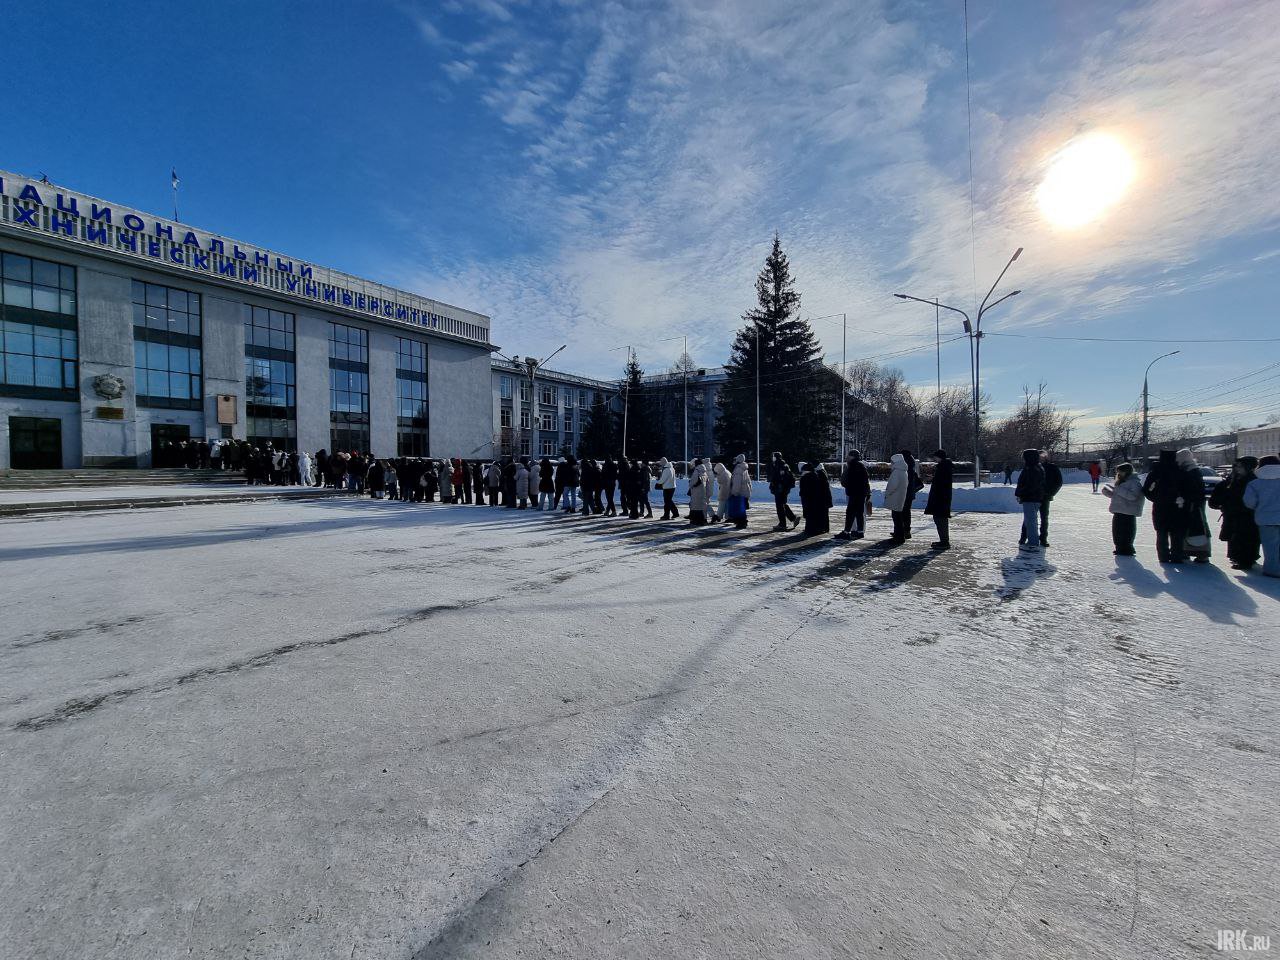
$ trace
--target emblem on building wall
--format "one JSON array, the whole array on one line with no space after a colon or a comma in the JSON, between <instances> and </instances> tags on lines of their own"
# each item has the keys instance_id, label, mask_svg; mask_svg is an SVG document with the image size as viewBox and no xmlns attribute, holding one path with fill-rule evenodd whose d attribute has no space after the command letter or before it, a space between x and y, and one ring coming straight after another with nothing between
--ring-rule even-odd
<instances>
[{"instance_id":1,"label":"emblem on building wall","mask_svg":"<svg viewBox=\"0 0 1280 960\"><path fill-rule=\"evenodd\" d=\"M107 400L116 400L123 396L125 389L125 383L120 377L109 374L105 374L94 377L93 387L96 394L100 397Z\"/></svg>"}]
</instances>

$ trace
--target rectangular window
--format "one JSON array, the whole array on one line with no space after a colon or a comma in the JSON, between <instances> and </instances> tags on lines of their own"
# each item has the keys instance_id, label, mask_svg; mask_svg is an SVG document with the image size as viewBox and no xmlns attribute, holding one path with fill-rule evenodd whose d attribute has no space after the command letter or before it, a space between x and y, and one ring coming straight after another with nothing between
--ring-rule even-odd
<instances>
[{"instance_id":1,"label":"rectangular window","mask_svg":"<svg viewBox=\"0 0 1280 960\"><path fill-rule=\"evenodd\" d=\"M427 343L408 338L397 338L397 455L402 456L426 456L429 448L429 426L427 348Z\"/></svg>"},{"instance_id":2,"label":"rectangular window","mask_svg":"<svg viewBox=\"0 0 1280 960\"><path fill-rule=\"evenodd\" d=\"M132 284L132 301L137 404L144 407L199 410L202 406L202 339L201 298L199 294L165 286L134 280Z\"/></svg>"},{"instance_id":3,"label":"rectangular window","mask_svg":"<svg viewBox=\"0 0 1280 960\"><path fill-rule=\"evenodd\" d=\"M557 452L556 442L555 438L540 437L539 443L540 447L540 456L548 457L555 456Z\"/></svg>"},{"instance_id":4,"label":"rectangular window","mask_svg":"<svg viewBox=\"0 0 1280 960\"><path fill-rule=\"evenodd\" d=\"M582 409L587 409L589 405L588 391L584 390L580 390L578 393L578 406Z\"/></svg>"},{"instance_id":5,"label":"rectangular window","mask_svg":"<svg viewBox=\"0 0 1280 960\"><path fill-rule=\"evenodd\" d=\"M503 375L500 378L500 397L503 399L512 399L512 381L509 376Z\"/></svg>"},{"instance_id":6,"label":"rectangular window","mask_svg":"<svg viewBox=\"0 0 1280 960\"><path fill-rule=\"evenodd\" d=\"M0 276L4 277L0 289L0 395L25 397L35 399L75 399L77 394L77 375L78 343L74 268L39 259L4 253L0 255Z\"/></svg>"},{"instance_id":7,"label":"rectangular window","mask_svg":"<svg viewBox=\"0 0 1280 960\"><path fill-rule=\"evenodd\" d=\"M544 384L540 389L540 403L546 405L552 405L556 402L554 388L550 385Z\"/></svg>"},{"instance_id":8,"label":"rectangular window","mask_svg":"<svg viewBox=\"0 0 1280 960\"><path fill-rule=\"evenodd\" d=\"M296 450L296 395L295 314L250 305L245 321L246 434L249 443L256 446L270 445L276 449Z\"/></svg>"},{"instance_id":9,"label":"rectangular window","mask_svg":"<svg viewBox=\"0 0 1280 960\"><path fill-rule=\"evenodd\" d=\"M520 415L520 426L522 430L530 430L531 420L530 410L527 408L522 408Z\"/></svg>"},{"instance_id":10,"label":"rectangular window","mask_svg":"<svg viewBox=\"0 0 1280 960\"><path fill-rule=\"evenodd\" d=\"M532 385L527 381L521 379L519 386L520 399L525 403L529 403L532 398Z\"/></svg>"},{"instance_id":11,"label":"rectangular window","mask_svg":"<svg viewBox=\"0 0 1280 960\"><path fill-rule=\"evenodd\" d=\"M505 429L509 429L512 425L512 409L508 406L503 406L500 411L500 426Z\"/></svg>"},{"instance_id":12,"label":"rectangular window","mask_svg":"<svg viewBox=\"0 0 1280 960\"><path fill-rule=\"evenodd\" d=\"M329 323L329 379L331 434L331 452L369 452L369 399L368 330L334 322Z\"/></svg>"}]
</instances>

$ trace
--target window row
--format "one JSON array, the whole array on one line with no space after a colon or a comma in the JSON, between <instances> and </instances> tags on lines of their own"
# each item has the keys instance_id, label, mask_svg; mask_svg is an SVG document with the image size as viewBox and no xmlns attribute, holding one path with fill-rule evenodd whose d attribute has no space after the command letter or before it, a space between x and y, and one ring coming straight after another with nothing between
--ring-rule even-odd
<instances>
[{"instance_id":1,"label":"window row","mask_svg":"<svg viewBox=\"0 0 1280 960\"><path fill-rule=\"evenodd\" d=\"M68 315L76 315L76 277L75 268L44 260L4 252L0 269L4 281L0 286L0 302L7 306Z\"/></svg>"},{"instance_id":2,"label":"window row","mask_svg":"<svg viewBox=\"0 0 1280 960\"><path fill-rule=\"evenodd\" d=\"M5 352L0 355L0 385L19 387L32 387L59 390L73 390L76 386L76 365L74 361L67 361L54 357L35 356L27 354Z\"/></svg>"},{"instance_id":3,"label":"window row","mask_svg":"<svg viewBox=\"0 0 1280 960\"><path fill-rule=\"evenodd\" d=\"M353 413L369 413L368 377L366 373L336 369L331 368L329 372L330 398L330 412Z\"/></svg>"},{"instance_id":4,"label":"window row","mask_svg":"<svg viewBox=\"0 0 1280 960\"><path fill-rule=\"evenodd\" d=\"M426 364L426 343L406 338L397 338L397 369L425 375L427 371Z\"/></svg>"},{"instance_id":5,"label":"window row","mask_svg":"<svg viewBox=\"0 0 1280 960\"><path fill-rule=\"evenodd\" d=\"M368 364L368 332L362 328L331 322L329 336L329 358L348 361L364 364Z\"/></svg>"},{"instance_id":6,"label":"window row","mask_svg":"<svg viewBox=\"0 0 1280 960\"><path fill-rule=\"evenodd\" d=\"M200 349L134 340L135 367L139 369L148 369L187 374L200 374L202 359Z\"/></svg>"}]
</instances>

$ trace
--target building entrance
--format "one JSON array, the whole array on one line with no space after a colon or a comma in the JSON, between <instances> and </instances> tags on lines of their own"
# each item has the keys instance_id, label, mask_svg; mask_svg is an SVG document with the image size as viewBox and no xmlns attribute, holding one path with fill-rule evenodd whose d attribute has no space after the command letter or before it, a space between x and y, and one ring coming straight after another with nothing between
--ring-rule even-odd
<instances>
[{"instance_id":1,"label":"building entrance","mask_svg":"<svg viewBox=\"0 0 1280 960\"><path fill-rule=\"evenodd\" d=\"M13 469L62 469L61 419L55 418L9 417L10 439L10 464Z\"/></svg>"},{"instance_id":2,"label":"building entrance","mask_svg":"<svg viewBox=\"0 0 1280 960\"><path fill-rule=\"evenodd\" d=\"M172 424L151 424L151 437L152 467L159 468L188 467L185 450L178 445L190 439L190 429L188 425Z\"/></svg>"}]
</instances>

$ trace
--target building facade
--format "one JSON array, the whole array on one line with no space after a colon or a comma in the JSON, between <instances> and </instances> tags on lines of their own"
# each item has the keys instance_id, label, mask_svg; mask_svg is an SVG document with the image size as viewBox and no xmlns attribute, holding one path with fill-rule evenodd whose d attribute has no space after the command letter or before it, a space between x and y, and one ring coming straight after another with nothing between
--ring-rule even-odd
<instances>
[{"instance_id":1,"label":"building facade","mask_svg":"<svg viewBox=\"0 0 1280 960\"><path fill-rule=\"evenodd\" d=\"M368 451L378 455L466 456L489 443L490 364L489 317L308 263L55 185L0 172L0 468L148 466L164 441L233 437L290 449Z\"/></svg>"},{"instance_id":2,"label":"building facade","mask_svg":"<svg viewBox=\"0 0 1280 960\"><path fill-rule=\"evenodd\" d=\"M1246 456L1261 457L1271 455L1280 455L1280 422L1276 422L1257 426L1258 427L1238 430L1236 437L1236 455L1241 457Z\"/></svg>"},{"instance_id":3,"label":"building facade","mask_svg":"<svg viewBox=\"0 0 1280 960\"><path fill-rule=\"evenodd\" d=\"M528 366L493 357L491 361L492 391L492 436L484 452L477 452L477 456L558 456L565 452L576 455L584 428L593 410L602 405L611 411L616 408L619 390L617 381L605 381L554 370L538 369L535 382L530 380Z\"/></svg>"},{"instance_id":4,"label":"building facade","mask_svg":"<svg viewBox=\"0 0 1280 960\"><path fill-rule=\"evenodd\" d=\"M642 381L647 408L659 421L663 447L672 460L683 457L687 433L688 458L713 456L720 453L716 431L719 396L727 378L723 368L697 368L686 372L672 372L645 376Z\"/></svg>"}]
</instances>

